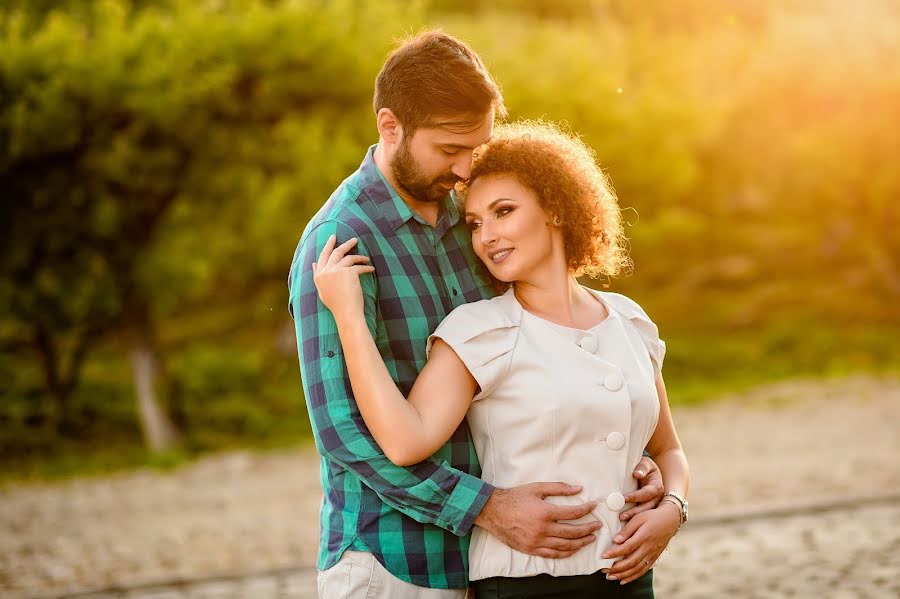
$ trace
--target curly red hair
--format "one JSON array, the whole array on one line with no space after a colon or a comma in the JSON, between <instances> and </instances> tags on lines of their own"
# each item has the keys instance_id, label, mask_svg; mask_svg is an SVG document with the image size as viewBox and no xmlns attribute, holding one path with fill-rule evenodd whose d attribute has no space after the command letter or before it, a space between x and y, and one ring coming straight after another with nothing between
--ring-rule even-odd
<instances>
[{"instance_id":1,"label":"curly red hair","mask_svg":"<svg viewBox=\"0 0 900 599\"><path fill-rule=\"evenodd\" d=\"M560 219L569 268L578 276L614 276L630 266L621 216L616 197L608 179L596 163L593 151L577 137L562 130L557 124L541 121L521 121L497 126L490 141L476 149L469 181L459 189L464 199L469 185L481 176L502 174L513 175L523 185L535 192L543 209Z\"/></svg>"}]
</instances>

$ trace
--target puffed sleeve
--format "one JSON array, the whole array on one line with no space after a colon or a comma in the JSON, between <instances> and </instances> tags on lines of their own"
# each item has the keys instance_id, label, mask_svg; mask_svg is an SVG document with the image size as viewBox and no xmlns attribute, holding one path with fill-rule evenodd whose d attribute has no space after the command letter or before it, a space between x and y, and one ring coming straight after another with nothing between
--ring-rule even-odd
<instances>
[{"instance_id":1,"label":"puffed sleeve","mask_svg":"<svg viewBox=\"0 0 900 599\"><path fill-rule=\"evenodd\" d=\"M426 348L429 353L435 339L440 338L455 351L479 385L479 390L472 401L476 401L488 395L503 379L509 370L518 333L518 326L498 304L495 300L483 300L457 307L444 319L428 339Z\"/></svg>"},{"instance_id":2,"label":"puffed sleeve","mask_svg":"<svg viewBox=\"0 0 900 599\"><path fill-rule=\"evenodd\" d=\"M624 295L608 292L601 294L605 300L630 321L642 340L650 356L655 375L659 375L662 368L666 350L666 343L660 339L658 328L645 312L640 305Z\"/></svg>"}]
</instances>

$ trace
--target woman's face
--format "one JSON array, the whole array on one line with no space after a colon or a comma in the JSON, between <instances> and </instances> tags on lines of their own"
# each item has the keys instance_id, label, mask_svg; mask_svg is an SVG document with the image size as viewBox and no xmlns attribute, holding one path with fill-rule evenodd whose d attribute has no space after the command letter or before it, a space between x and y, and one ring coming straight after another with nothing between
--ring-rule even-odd
<instances>
[{"instance_id":1,"label":"woman's face","mask_svg":"<svg viewBox=\"0 0 900 599\"><path fill-rule=\"evenodd\" d=\"M465 205L465 218L472 235L472 244L477 256L484 262L494 277L505 282L514 282L530 278L546 267L558 262L562 258L561 264L565 264L561 230L549 224L552 219L541 206L535 193L520 183L514 175L486 175L476 179L469 187Z\"/></svg>"}]
</instances>

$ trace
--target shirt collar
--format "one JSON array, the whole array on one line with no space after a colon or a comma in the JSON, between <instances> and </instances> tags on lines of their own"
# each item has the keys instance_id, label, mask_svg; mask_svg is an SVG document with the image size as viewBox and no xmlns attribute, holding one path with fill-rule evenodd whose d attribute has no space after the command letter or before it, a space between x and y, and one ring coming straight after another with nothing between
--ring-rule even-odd
<instances>
[{"instance_id":1,"label":"shirt collar","mask_svg":"<svg viewBox=\"0 0 900 599\"><path fill-rule=\"evenodd\" d=\"M362 177L363 187L367 195L379 209L382 215L393 231L413 219L426 226L431 226L424 219L413 211L399 195L380 170L374 159L374 151L378 145L373 145L368 150L360 166L359 171ZM449 193L442 202L434 232L439 236L457 224L459 217L459 211L456 201L455 193Z\"/></svg>"}]
</instances>

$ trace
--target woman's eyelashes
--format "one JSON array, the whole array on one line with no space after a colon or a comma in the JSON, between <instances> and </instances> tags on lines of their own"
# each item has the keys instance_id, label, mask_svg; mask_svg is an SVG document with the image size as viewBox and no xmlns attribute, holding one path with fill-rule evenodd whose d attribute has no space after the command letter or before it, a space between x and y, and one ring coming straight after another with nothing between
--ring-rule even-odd
<instances>
[{"instance_id":1,"label":"woman's eyelashes","mask_svg":"<svg viewBox=\"0 0 900 599\"><path fill-rule=\"evenodd\" d=\"M514 211L516 207L507 205L505 206L499 206L494 209L494 217L498 219L505 217ZM480 220L467 220L467 226L470 231L475 231L482 225Z\"/></svg>"}]
</instances>

